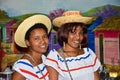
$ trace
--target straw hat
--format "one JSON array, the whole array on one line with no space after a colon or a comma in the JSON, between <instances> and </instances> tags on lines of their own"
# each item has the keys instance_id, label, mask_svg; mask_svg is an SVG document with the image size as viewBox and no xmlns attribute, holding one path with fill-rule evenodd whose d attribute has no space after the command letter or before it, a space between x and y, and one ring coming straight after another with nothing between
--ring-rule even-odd
<instances>
[{"instance_id":1,"label":"straw hat","mask_svg":"<svg viewBox=\"0 0 120 80\"><path fill-rule=\"evenodd\" d=\"M83 15L79 12L81 11L67 11L63 13L62 16L58 17L53 20L53 25L57 26L58 27L59 27L64 24L67 23L76 22L80 22L86 24L92 23L91 22L91 21L93 17L87 17L81 16Z\"/></svg>"},{"instance_id":2,"label":"straw hat","mask_svg":"<svg viewBox=\"0 0 120 80\"><path fill-rule=\"evenodd\" d=\"M34 15L30 17L29 17L22 22L18 27L15 33L14 39L15 39L16 44L20 46L21 47L27 47L25 41L25 37L26 33L33 25L37 23L41 23L45 25L48 29L48 34L50 32L51 26L51 22L49 18L47 16L38 14L39 15Z\"/></svg>"}]
</instances>

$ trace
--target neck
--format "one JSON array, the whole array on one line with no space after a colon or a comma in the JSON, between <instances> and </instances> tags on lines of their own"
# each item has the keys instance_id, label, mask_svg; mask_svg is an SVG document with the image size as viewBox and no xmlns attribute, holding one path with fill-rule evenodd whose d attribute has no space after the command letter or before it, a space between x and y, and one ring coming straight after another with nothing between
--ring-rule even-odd
<instances>
[{"instance_id":1,"label":"neck","mask_svg":"<svg viewBox=\"0 0 120 80\"><path fill-rule=\"evenodd\" d=\"M66 57L74 57L79 55L84 54L84 50L83 49L79 49L79 48L74 49L62 48L63 52L65 53Z\"/></svg>"},{"instance_id":2,"label":"neck","mask_svg":"<svg viewBox=\"0 0 120 80\"><path fill-rule=\"evenodd\" d=\"M25 54L30 57L28 58L31 58L32 62L36 65L43 63L42 62L42 54L33 53L35 54L31 53Z\"/></svg>"},{"instance_id":3,"label":"neck","mask_svg":"<svg viewBox=\"0 0 120 80\"><path fill-rule=\"evenodd\" d=\"M70 44L66 43L63 47L64 50L67 51L76 51L80 50L79 46L77 47L72 47Z\"/></svg>"},{"instance_id":4,"label":"neck","mask_svg":"<svg viewBox=\"0 0 120 80\"><path fill-rule=\"evenodd\" d=\"M64 54L65 52L65 57L74 57L79 55L79 51L77 50L72 50L74 51L70 50L67 50L63 49Z\"/></svg>"},{"instance_id":5,"label":"neck","mask_svg":"<svg viewBox=\"0 0 120 80\"><path fill-rule=\"evenodd\" d=\"M36 59L40 59L42 55L41 53L35 52L31 50L27 53L29 54L34 58Z\"/></svg>"},{"instance_id":6,"label":"neck","mask_svg":"<svg viewBox=\"0 0 120 80\"><path fill-rule=\"evenodd\" d=\"M68 47L63 47L63 50L67 52L77 52L81 49L78 48L74 48Z\"/></svg>"}]
</instances>

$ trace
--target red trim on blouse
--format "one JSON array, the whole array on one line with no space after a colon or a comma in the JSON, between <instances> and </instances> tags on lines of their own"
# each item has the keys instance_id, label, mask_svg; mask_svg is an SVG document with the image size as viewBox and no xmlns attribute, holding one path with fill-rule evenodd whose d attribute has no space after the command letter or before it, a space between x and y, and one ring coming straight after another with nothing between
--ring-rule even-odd
<instances>
[{"instance_id":1,"label":"red trim on blouse","mask_svg":"<svg viewBox=\"0 0 120 80\"><path fill-rule=\"evenodd\" d=\"M67 70L61 69L59 65L58 68L64 72L66 72L78 70L91 67L95 66L97 59L97 57L95 57L94 63L90 65L77 68L71 69L69 71ZM54 62L58 65L58 62L55 60L50 58L46 58L46 60L48 60Z\"/></svg>"},{"instance_id":2,"label":"red trim on blouse","mask_svg":"<svg viewBox=\"0 0 120 80\"><path fill-rule=\"evenodd\" d=\"M22 71L20 72L26 73L33 76L37 78L39 78L37 75L29 71L24 69L19 69Z\"/></svg>"}]
</instances>

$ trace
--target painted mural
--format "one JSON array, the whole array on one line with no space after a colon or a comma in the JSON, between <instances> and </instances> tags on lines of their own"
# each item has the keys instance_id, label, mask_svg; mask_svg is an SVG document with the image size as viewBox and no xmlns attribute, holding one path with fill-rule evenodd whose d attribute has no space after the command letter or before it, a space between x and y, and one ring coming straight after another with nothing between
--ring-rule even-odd
<instances>
[{"instance_id":1,"label":"painted mural","mask_svg":"<svg viewBox=\"0 0 120 80\"><path fill-rule=\"evenodd\" d=\"M2 65L2 72L7 66L11 65L10 66L18 59L23 55L22 52L26 52L24 51L26 50L18 46L14 43L14 34L16 30L18 25L26 18L32 15L37 14L44 14L46 15L52 20L57 17L61 15L62 15L63 12L69 10L83 10L82 13L83 15L88 16L93 16L95 17L91 24L86 26L88 27L87 30L87 45L85 45L85 47L89 47L96 53L100 60L102 64L110 70L115 69L120 76L120 73L120 31L120 6L118 3L111 0L111 2L116 3L115 5L109 4L106 2L102 2L107 4L103 5L102 3L95 3L94 8L92 4L91 7L87 8L84 6L85 7L84 10L76 4L78 4L79 0L78 0L76 2L70 1L71 2L66 2L61 5L61 7L57 7L64 1L57 1L53 2L52 0L52 4L45 7L43 4L46 4L50 2L44 2L40 7L40 4L38 8L38 3L35 5L33 6L37 6L37 11L33 11L28 8L28 11L27 8L20 10L16 10L14 10L18 8L13 8L13 11L12 8L11 3L9 4L11 8L9 8L9 9L2 5L8 5L8 3L3 2L5 1L0 1L1 2L0 15L0 62L2 63L6 63L6 65ZM54 26L50 34L49 39L49 44L48 53L51 49L55 48L56 49L60 48L60 46L57 40L57 36L56 35L58 28ZM68 6L65 5L65 3L73 3L74 7ZM89 2L89 0L85 0L87 1L83 3ZM56 7L56 4L60 4L58 5ZM19 9L21 8L21 6L17 6L20 7ZM30 9L34 9L33 7ZM45 8L48 7L48 9ZM115 68L112 67L115 66ZM12 57L7 57L10 56ZM39 10L40 8L40 12Z\"/></svg>"}]
</instances>

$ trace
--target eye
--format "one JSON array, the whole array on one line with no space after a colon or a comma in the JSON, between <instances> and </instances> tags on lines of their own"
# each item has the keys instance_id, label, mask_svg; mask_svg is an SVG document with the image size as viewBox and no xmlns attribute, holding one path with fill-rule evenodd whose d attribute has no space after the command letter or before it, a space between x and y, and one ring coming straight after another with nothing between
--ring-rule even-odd
<instances>
[{"instance_id":1,"label":"eye","mask_svg":"<svg viewBox=\"0 0 120 80\"><path fill-rule=\"evenodd\" d=\"M38 40L40 38L36 37L35 36L34 40Z\"/></svg>"},{"instance_id":2,"label":"eye","mask_svg":"<svg viewBox=\"0 0 120 80\"><path fill-rule=\"evenodd\" d=\"M48 35L47 34L42 37L44 38L48 38Z\"/></svg>"},{"instance_id":3,"label":"eye","mask_svg":"<svg viewBox=\"0 0 120 80\"><path fill-rule=\"evenodd\" d=\"M76 33L76 31L72 31L74 32L70 32L70 34L75 35Z\"/></svg>"},{"instance_id":4,"label":"eye","mask_svg":"<svg viewBox=\"0 0 120 80\"><path fill-rule=\"evenodd\" d=\"M83 31L78 34L83 35Z\"/></svg>"}]
</instances>

